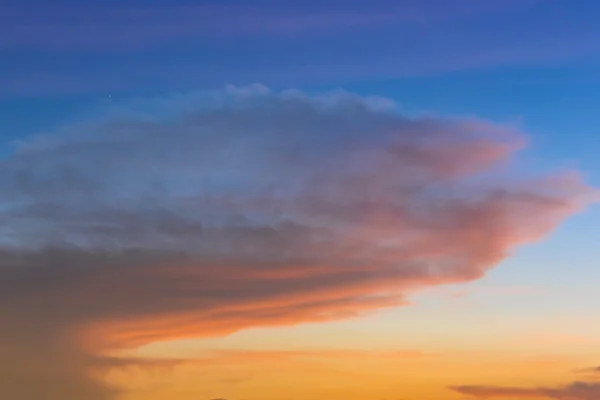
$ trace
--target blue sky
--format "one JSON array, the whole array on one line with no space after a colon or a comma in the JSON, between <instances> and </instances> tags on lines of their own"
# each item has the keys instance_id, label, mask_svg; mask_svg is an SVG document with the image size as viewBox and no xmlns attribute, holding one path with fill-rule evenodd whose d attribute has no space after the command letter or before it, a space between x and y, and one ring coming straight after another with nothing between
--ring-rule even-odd
<instances>
[{"instance_id":1,"label":"blue sky","mask_svg":"<svg viewBox=\"0 0 600 400\"><path fill-rule=\"evenodd\" d=\"M557 162L576 162L587 170L593 168L595 155L590 143L599 125L596 109L600 92L600 31L595 24L600 16L600 7L596 1L490 1L460 0L451 3L439 0L417 1L379 1L369 2L305 1L301 2L241 1L199 2L145 2L142 10L137 2L106 2L92 6L71 2L2 2L3 34L0 43L0 110L3 116L0 129L5 139L54 125L108 102L108 95L117 98L178 92L258 82L276 88L300 88L311 91L342 87L346 90L390 96L399 100L407 109L428 110L440 113L473 114L502 121L521 119L540 150Z\"/></svg>"},{"instance_id":2,"label":"blue sky","mask_svg":"<svg viewBox=\"0 0 600 400\"><path fill-rule=\"evenodd\" d=\"M582 170L593 184L600 184L600 162L597 157L600 93L600 4L592 0L562 1L558 0L492 1L461 0L393 1L380 0L368 2L313 1L289 2L262 1L142 2L105 2L91 6L76 2L3 2L1 8L4 21L0 45L0 130L5 154L10 153L10 141L92 116L99 108L110 106L122 99L219 88L227 84L248 84L257 82L276 88L299 88L312 93L340 88L365 95L373 94L395 98L407 111L488 118L495 121L518 123L531 139L529 160L548 168L575 167Z\"/></svg>"},{"instance_id":3,"label":"blue sky","mask_svg":"<svg viewBox=\"0 0 600 400\"><path fill-rule=\"evenodd\" d=\"M397 179L372 156L379 155L400 172L417 164L415 176L400 173L400 183L409 187L407 201L430 196L448 188L435 180L447 173L477 173L513 150L492 139L494 131L512 134L515 126L529 142L513 164L506 183L508 206L491 195L472 216L454 202L438 219L408 223L409 229L423 229L444 255L441 281L461 284L472 296L451 315L442 310L455 294L434 288L415 299L421 307L382 312L365 328L389 346L400 329L399 317L414 321L414 343L442 341L426 333L430 318L439 317L436 327L452 326L456 341L470 326L452 325L452 319L476 326L471 337L494 338L493 317L511 333L525 320L567 330L589 329L600 304L591 298L599 278L597 235L600 211L596 205L577 215L556 206L548 192L577 209L577 194L561 193L565 181L553 180L550 190L534 180L530 192L517 185L530 171L549 173L571 169L579 170L591 186L600 188L600 2L593 0L404 0L105 1L101 2L4 0L0 5L0 180L5 183L3 233L32 246L62 243L47 232L59 232L69 245L83 246L86 260L104 265L92 251L140 246L152 256L160 245L181 255L198 245L197 262L212 265L205 273L219 284L228 282L211 262L222 249L240 257L243 239L252 251L234 273L249 274L236 291L224 292L225 303L241 299L252 304L281 294L255 269L266 253L293 274L274 275L291 291L300 290L292 311L310 309L298 322L310 321L313 304L329 306L330 297L311 297L322 289L349 282L340 308L323 312L349 313L345 301L370 310L389 305L389 282L397 278L401 296L414 283L434 287L439 282L411 264L406 276L389 267L388 237L380 233L395 207L416 211L389 195ZM66 318L42 327L68 339L81 321L155 316L158 326L178 313L213 311L214 289L190 270L191 283L167 269L146 273L114 272L110 264L105 282L116 282L119 274L147 300L119 306L94 289L94 277L82 273L79 295L98 306L90 317L76 306ZM381 293L370 292L368 270L345 274L335 269L321 281L306 279L306 294L294 282L314 270L289 265L289 254L305 254L304 225L328 246L309 243L326 272L331 260L345 266L348 260L328 249L362 249L380 267ZM183 336L257 327L269 318L253 315L217 327L193 326ZM74 348L74 359L65 359L65 380L81 381L100 400L112 399L83 373L70 376L85 349ZM176 114L173 119L120 121L114 115L136 106ZM383 195L379 200L384 218L367 207L374 200L357 190L346 192L345 179L349 177ZM82 140L67 135L47 145L30 138L33 134L62 132L64 127L83 134ZM535 233L553 231L542 244L522 247L521 224ZM400 114L392 117L371 102L370 95L393 99ZM272 207L258 208L255 189L280 188L270 200ZM444 218L477 234L455 237L444 232ZM370 215L363 227L348 209L335 209L350 197L360 216ZM209 135L198 138L189 132L230 128L222 142ZM148 325L148 337L178 340L177 334ZM427 147L445 134L463 155L438 146ZM209 227L214 247L187 235ZM488 187L473 187L460 181L457 188L486 198ZM194 209L186 196L218 208L220 219L208 208ZM517 286L536 289L529 294L501 297ZM333 188L333 196L310 180L319 175ZM49 289L47 304L63 304L65 298ZM570 327L548 317L564 313L572 316ZM477 273L500 259L502 264L482 279ZM64 342L42 342L39 351L56 350ZM38 285L46 275L23 277L23 284ZM251 128L258 133L252 147L242 138ZM31 207L11 215L15 199ZM17 335L8 339L8 344L29 345ZM214 189L221 204L197 187ZM340 133L323 140L324 126ZM381 143L399 147L400 160ZM406 117L429 114L434 122ZM338 168L346 162L366 171ZM114 228L115 242L107 244L107 233ZM474 134L472 118L484 119ZM200 96L215 108L209 110L197 101ZM34 318L39 310L24 309L23 314ZM160 235L143 231L154 223ZM410 139L414 129L426 139ZM460 269L457 260L465 260L470 268ZM504 259L504 251L515 251L515 257ZM507 211L507 220L490 209ZM284 139L276 134L279 129L290 133ZM320 199L307 196L314 187ZM517 201L524 190L526 206ZM241 150L225 161L232 148ZM492 325L478 326L477 317ZM331 160L317 156L331 151ZM192 283L201 289L186 293ZM15 154L18 142L26 151ZM122 141L119 128L130 135ZM456 133L464 129L469 140ZM330 236L318 236L327 227ZM443 245L451 241L458 251Z\"/></svg>"},{"instance_id":4,"label":"blue sky","mask_svg":"<svg viewBox=\"0 0 600 400\"><path fill-rule=\"evenodd\" d=\"M380 0L369 2L310 1L294 2L259 1L143 2L105 2L91 6L76 2L2 2L3 34L0 40L0 130L4 154L10 154L12 141L95 115L98 109L116 104L122 99L219 88L227 84L248 84L257 82L276 88L298 88L312 93L340 88L365 95L373 94L395 98L406 111L488 118L495 121L517 123L530 137L529 160L546 168L576 167L584 172L593 184L600 185L600 162L597 158L600 94L600 3L591 0L563 1L558 0L492 1L459 0L395 1Z\"/></svg>"}]
</instances>

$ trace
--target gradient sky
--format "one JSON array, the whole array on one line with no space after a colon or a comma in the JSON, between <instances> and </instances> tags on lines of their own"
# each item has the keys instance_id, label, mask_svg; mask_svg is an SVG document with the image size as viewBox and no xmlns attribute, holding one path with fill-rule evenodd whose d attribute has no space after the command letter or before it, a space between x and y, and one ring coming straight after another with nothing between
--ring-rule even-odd
<instances>
[{"instance_id":1,"label":"gradient sky","mask_svg":"<svg viewBox=\"0 0 600 400\"><path fill-rule=\"evenodd\" d=\"M133 1L3 0L0 9L0 398L15 400L299 400L303 399L392 400L596 400L600 399L600 253L597 246L600 128L600 2L590 0L457 0L284 1L264 0Z\"/></svg>"}]
</instances>

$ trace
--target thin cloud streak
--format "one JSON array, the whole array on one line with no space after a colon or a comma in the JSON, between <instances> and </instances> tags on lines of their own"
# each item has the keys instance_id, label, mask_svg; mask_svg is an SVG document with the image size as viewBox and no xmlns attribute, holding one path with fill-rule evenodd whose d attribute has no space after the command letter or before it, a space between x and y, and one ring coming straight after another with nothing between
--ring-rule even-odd
<instances>
[{"instance_id":1,"label":"thin cloud streak","mask_svg":"<svg viewBox=\"0 0 600 400\"><path fill-rule=\"evenodd\" d=\"M342 2L329 0L316 2L241 3L168 6L147 4L142 8L104 5L88 6L40 5L23 9L22 1L0 11L0 55L4 62L0 70L0 97L13 96L21 97L58 95L158 92L258 81L280 87L303 85L333 85L453 73L459 71L509 67L556 66L568 63L591 62L600 50L600 32L597 28L598 8L569 7L563 2L550 0L496 1L457 0L451 3L438 0L418 1Z\"/></svg>"},{"instance_id":2,"label":"thin cloud streak","mask_svg":"<svg viewBox=\"0 0 600 400\"><path fill-rule=\"evenodd\" d=\"M593 378L597 378L596 377L600 378L600 366L594 366L596 367L591 367L580 369L576 371L577 373L587 375Z\"/></svg>"},{"instance_id":3,"label":"thin cloud streak","mask_svg":"<svg viewBox=\"0 0 600 400\"><path fill-rule=\"evenodd\" d=\"M342 5L335 1L291 3L287 2L285 6L271 2L255 2L247 4L221 2L217 4L173 5L166 7L156 4L149 3L142 7L113 7L109 5L83 5L39 4L35 7L25 5L21 2L16 4L4 3L0 8L0 48L8 49L17 47L55 51L94 51L109 52L146 50L183 40L197 40L246 36L303 35L329 35L357 29L398 24L416 26L452 20L461 20L496 12L524 8L538 1L503 1L491 0L485 3L472 0L461 0L449 6L447 2L432 0L406 1L379 1L378 7L367 7L347 2Z\"/></svg>"},{"instance_id":4,"label":"thin cloud streak","mask_svg":"<svg viewBox=\"0 0 600 400\"><path fill-rule=\"evenodd\" d=\"M579 400L595 400L600 398L600 383L576 381L568 385L554 388L550 387L536 387L532 388L485 386L459 386L451 387L451 389L462 394L468 395L482 399L501 399L508 398L531 399Z\"/></svg>"}]
</instances>

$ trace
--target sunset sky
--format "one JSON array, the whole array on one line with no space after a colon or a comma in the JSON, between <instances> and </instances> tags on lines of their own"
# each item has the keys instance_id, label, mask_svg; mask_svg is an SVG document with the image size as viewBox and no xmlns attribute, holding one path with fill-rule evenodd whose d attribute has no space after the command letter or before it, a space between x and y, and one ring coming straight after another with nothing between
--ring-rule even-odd
<instances>
[{"instance_id":1,"label":"sunset sky","mask_svg":"<svg viewBox=\"0 0 600 400\"><path fill-rule=\"evenodd\" d=\"M593 0L171 0L104 0L1 0L0 17L0 400L600 400L600 207L600 2Z\"/></svg>"}]
</instances>

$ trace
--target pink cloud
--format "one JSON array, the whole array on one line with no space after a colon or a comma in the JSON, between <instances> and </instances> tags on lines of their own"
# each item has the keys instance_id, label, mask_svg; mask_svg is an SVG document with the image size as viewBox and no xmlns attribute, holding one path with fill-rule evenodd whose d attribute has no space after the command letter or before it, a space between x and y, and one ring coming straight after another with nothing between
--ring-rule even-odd
<instances>
[{"instance_id":1,"label":"pink cloud","mask_svg":"<svg viewBox=\"0 0 600 400\"><path fill-rule=\"evenodd\" d=\"M380 308L405 305L407 293L430 286L471 281L483 276L519 246L541 239L565 219L595 199L596 191L585 185L577 174L555 174L540 178L500 177L522 142L518 131L486 122L404 117L389 103L344 93L311 97L299 92L276 93L257 86L155 101L153 106L167 110L152 120L132 115L68 128L58 134L28 139L0 167L1 194L0 313L6 323L0 327L0 348L12 349L1 368L0 397L24 399L81 397L91 400L107 400L114 391L90 379L86 372L103 361L103 351L142 345L153 341L222 335L253 327L286 325L351 318ZM47 358L56 360L48 372ZM23 379L36 384L24 387ZM494 179L481 179L493 172ZM49 371L54 380L44 380Z\"/></svg>"}]
</instances>

